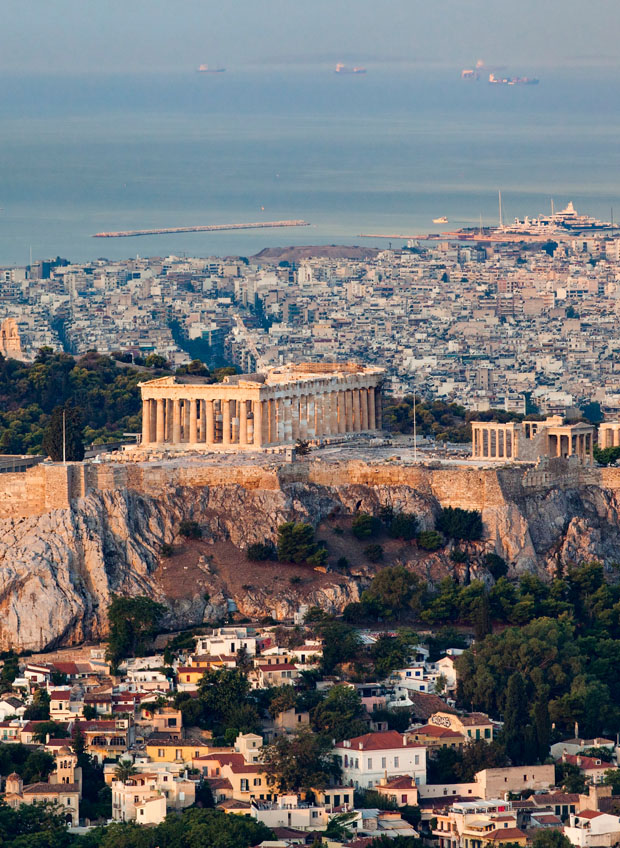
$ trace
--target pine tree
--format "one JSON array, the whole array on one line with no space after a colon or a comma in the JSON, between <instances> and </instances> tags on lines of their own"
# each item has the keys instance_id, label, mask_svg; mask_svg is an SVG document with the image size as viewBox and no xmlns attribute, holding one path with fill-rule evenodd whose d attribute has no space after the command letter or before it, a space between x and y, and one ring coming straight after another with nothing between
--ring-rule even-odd
<instances>
[{"instance_id":1,"label":"pine tree","mask_svg":"<svg viewBox=\"0 0 620 848\"><path fill-rule=\"evenodd\" d=\"M81 415L78 409L67 402L64 406L58 406L54 408L42 442L42 449L53 461L58 462L64 458L68 461L81 461L84 457L84 447L82 437L82 422Z\"/></svg>"},{"instance_id":2,"label":"pine tree","mask_svg":"<svg viewBox=\"0 0 620 848\"><path fill-rule=\"evenodd\" d=\"M528 722L529 711L525 684L522 674L517 671L512 674L508 680L506 694L506 701L504 713L504 737L506 752L514 765L522 765L525 760L525 729Z\"/></svg>"}]
</instances>

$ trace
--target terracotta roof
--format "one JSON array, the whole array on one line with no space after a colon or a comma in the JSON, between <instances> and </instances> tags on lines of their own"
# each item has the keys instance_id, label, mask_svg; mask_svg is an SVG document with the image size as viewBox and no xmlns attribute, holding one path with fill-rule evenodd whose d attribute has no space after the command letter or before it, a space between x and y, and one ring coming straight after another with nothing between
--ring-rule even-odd
<instances>
[{"instance_id":1,"label":"terracotta roof","mask_svg":"<svg viewBox=\"0 0 620 848\"><path fill-rule=\"evenodd\" d=\"M504 842L526 837L526 835L521 829L514 827L516 828L504 828L493 831L491 833L485 834L485 839L491 840L495 842Z\"/></svg>"},{"instance_id":2,"label":"terracotta roof","mask_svg":"<svg viewBox=\"0 0 620 848\"><path fill-rule=\"evenodd\" d=\"M41 782L23 787L23 795L48 795L70 793L79 793L80 789L79 784L75 783L67 784L52 784Z\"/></svg>"},{"instance_id":3,"label":"terracotta roof","mask_svg":"<svg viewBox=\"0 0 620 848\"><path fill-rule=\"evenodd\" d=\"M232 790L232 785L228 778L206 778L207 781L211 789L225 789Z\"/></svg>"},{"instance_id":4,"label":"terracotta roof","mask_svg":"<svg viewBox=\"0 0 620 848\"><path fill-rule=\"evenodd\" d=\"M564 793L558 792L556 793L550 793L531 796L531 799L535 805L541 807L546 806L549 804L566 804L564 805L577 804L579 801L579 794L575 793Z\"/></svg>"},{"instance_id":5,"label":"terracotta roof","mask_svg":"<svg viewBox=\"0 0 620 848\"><path fill-rule=\"evenodd\" d=\"M459 716L461 723L465 726L470 726L484 724L490 724L491 721L488 715L481 713L472 713L467 716Z\"/></svg>"},{"instance_id":6,"label":"terracotta roof","mask_svg":"<svg viewBox=\"0 0 620 848\"><path fill-rule=\"evenodd\" d=\"M563 754L562 761L574 765L583 770L605 770L613 768L613 764L599 759L577 755Z\"/></svg>"},{"instance_id":7,"label":"terracotta roof","mask_svg":"<svg viewBox=\"0 0 620 848\"><path fill-rule=\"evenodd\" d=\"M70 691L52 691L50 694L50 700L65 700L69 701L71 699L71 695Z\"/></svg>"},{"instance_id":8,"label":"terracotta roof","mask_svg":"<svg viewBox=\"0 0 620 848\"><path fill-rule=\"evenodd\" d=\"M309 834L307 832L287 827L275 827L271 828L277 839L300 839L305 842L308 838Z\"/></svg>"},{"instance_id":9,"label":"terracotta roof","mask_svg":"<svg viewBox=\"0 0 620 848\"><path fill-rule=\"evenodd\" d=\"M439 738L458 738L462 739L465 737L460 733L447 728L427 724L419 728L409 731L409 735L422 734Z\"/></svg>"},{"instance_id":10,"label":"terracotta roof","mask_svg":"<svg viewBox=\"0 0 620 848\"><path fill-rule=\"evenodd\" d=\"M411 776L401 776L389 779L385 784L375 786L376 791L382 788L399 789L408 789L417 788L415 781Z\"/></svg>"},{"instance_id":11,"label":"terracotta roof","mask_svg":"<svg viewBox=\"0 0 620 848\"><path fill-rule=\"evenodd\" d=\"M416 718L427 722L431 715L437 712L445 712L454 714L457 712L452 709L437 695L430 693L412 691L408 692L408 698L413 702L412 712Z\"/></svg>"},{"instance_id":12,"label":"terracotta roof","mask_svg":"<svg viewBox=\"0 0 620 848\"><path fill-rule=\"evenodd\" d=\"M222 809L250 809L251 805L250 803L242 800L227 799L217 804L217 808Z\"/></svg>"},{"instance_id":13,"label":"terracotta roof","mask_svg":"<svg viewBox=\"0 0 620 848\"><path fill-rule=\"evenodd\" d=\"M541 814L539 815L533 815L536 821L546 824L556 824L561 825L562 823L560 818L553 814Z\"/></svg>"},{"instance_id":14,"label":"terracotta roof","mask_svg":"<svg viewBox=\"0 0 620 848\"><path fill-rule=\"evenodd\" d=\"M264 665L259 665L258 667L262 672L269 671L292 670L296 670L296 665L291 663L282 663L278 664Z\"/></svg>"},{"instance_id":15,"label":"terracotta roof","mask_svg":"<svg viewBox=\"0 0 620 848\"><path fill-rule=\"evenodd\" d=\"M402 741L407 738L393 730L387 731L370 733L337 743L335 747L346 750L382 750L400 748L419 748L423 746Z\"/></svg>"},{"instance_id":16,"label":"terracotta roof","mask_svg":"<svg viewBox=\"0 0 620 848\"><path fill-rule=\"evenodd\" d=\"M585 809L587 810L583 810L577 814L577 818L592 819L604 814L598 811L592 810Z\"/></svg>"}]
</instances>

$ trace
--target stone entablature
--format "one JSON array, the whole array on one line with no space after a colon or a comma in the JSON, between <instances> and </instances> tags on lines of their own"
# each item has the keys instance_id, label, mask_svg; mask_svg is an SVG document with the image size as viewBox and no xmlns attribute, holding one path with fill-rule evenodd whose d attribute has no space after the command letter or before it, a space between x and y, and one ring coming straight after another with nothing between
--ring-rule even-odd
<instances>
[{"instance_id":1,"label":"stone entablature","mask_svg":"<svg viewBox=\"0 0 620 848\"><path fill-rule=\"evenodd\" d=\"M371 432L381 428L381 386L385 372L380 368L349 363L307 363L273 368L262 374L227 376L222 383L208 383L204 378L187 376L169 376L141 383L143 410L141 447L145 449L202 450L234 449L239 450L261 450L268 447L292 445L299 439L308 440L354 433Z\"/></svg>"},{"instance_id":2,"label":"stone entablature","mask_svg":"<svg viewBox=\"0 0 620 848\"><path fill-rule=\"evenodd\" d=\"M565 424L561 416L551 416L543 421L527 421L502 424L495 422L472 422L472 458L503 462L516 460L537 461L540 457L561 458L578 457L584 464L593 464L594 426L583 422L572 424Z\"/></svg>"}]
</instances>

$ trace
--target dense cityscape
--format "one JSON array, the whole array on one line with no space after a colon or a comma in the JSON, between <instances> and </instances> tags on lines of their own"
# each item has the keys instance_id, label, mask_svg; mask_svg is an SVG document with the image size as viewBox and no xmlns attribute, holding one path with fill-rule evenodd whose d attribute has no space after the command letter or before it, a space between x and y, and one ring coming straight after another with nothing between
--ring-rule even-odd
<instances>
[{"instance_id":1,"label":"dense cityscape","mask_svg":"<svg viewBox=\"0 0 620 848\"><path fill-rule=\"evenodd\" d=\"M413 242L400 249L316 249L317 257L302 258L291 248L291 260L265 255L248 259L188 258L142 259L74 265L66 261L41 261L28 268L4 268L1 295L2 316L16 320L22 358L32 360L43 345L80 355L92 350L108 354L128 354L127 360L140 364L149 354L159 354L174 368L200 357L211 365L234 364L244 373L292 360L353 359L387 368L389 393L400 396L416 392L482 411L494 408L515 412L564 413L594 401L610 413L618 411L616 316L619 301L620 238L607 233L555 236L559 241L442 240Z\"/></svg>"}]
</instances>

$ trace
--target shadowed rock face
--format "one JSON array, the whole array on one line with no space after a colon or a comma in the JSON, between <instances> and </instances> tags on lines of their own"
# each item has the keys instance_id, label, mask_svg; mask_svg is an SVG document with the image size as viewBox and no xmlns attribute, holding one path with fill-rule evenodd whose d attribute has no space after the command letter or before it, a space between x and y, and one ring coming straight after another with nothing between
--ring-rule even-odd
<instances>
[{"instance_id":1,"label":"shadowed rock face","mask_svg":"<svg viewBox=\"0 0 620 848\"><path fill-rule=\"evenodd\" d=\"M440 506L449 503L449 495L405 485L327 485L295 481L270 490L232 485L167 487L156 497L131 490L94 492L74 502L72 508L57 509L38 516L0 521L0 646L35 650L105 636L107 629L106 610L113 593L149 595L169 606L168 625L182 627L213 620L227 613L230 598L242 614L255 618L274 614L279 618L291 616L301 602L337 611L358 597L371 572L358 569L356 577L339 574L311 575L299 589L285 577L278 585L268 582L258 566L249 565L242 552L250 543L276 538L278 525L292 519L328 524L359 510L375 514L383 504L418 515L423 528L431 528ZM482 509L487 541L475 547L478 554L492 549L506 558L516 572L536 571L542 575L553 572L559 562L565 565L591 559L602 560L608 567L620 557L620 518L615 492L592 485L573 489L557 489L488 501ZM203 542L193 561L179 559L180 566L159 559L162 543L174 541L181 520L198 520L203 530ZM428 578L437 579L455 570L446 554L424 554L411 544L398 551L397 559ZM179 569L167 578L174 581L174 593L162 578L166 568ZM220 566L217 552L226 546L228 565ZM485 576L475 566L471 576ZM211 545L215 556L204 556Z\"/></svg>"}]
</instances>

